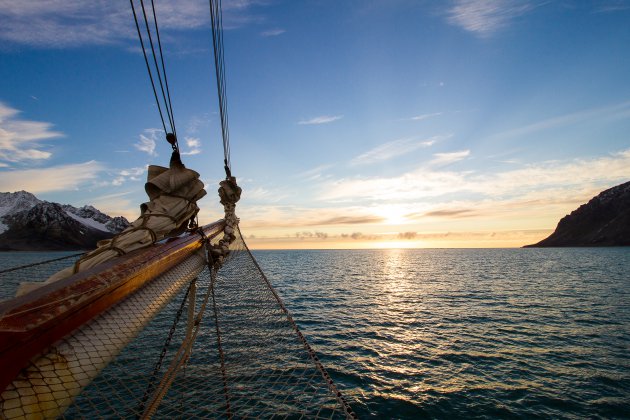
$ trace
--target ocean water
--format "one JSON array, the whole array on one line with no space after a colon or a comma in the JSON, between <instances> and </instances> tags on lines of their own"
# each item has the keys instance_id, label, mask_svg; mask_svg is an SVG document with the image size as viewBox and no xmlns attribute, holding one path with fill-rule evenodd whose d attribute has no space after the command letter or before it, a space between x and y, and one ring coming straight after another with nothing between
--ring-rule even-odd
<instances>
[{"instance_id":1,"label":"ocean water","mask_svg":"<svg viewBox=\"0 0 630 420\"><path fill-rule=\"evenodd\" d=\"M414 419L432 418L630 418L630 248L575 248L571 249L463 249L291 251L254 251L257 259L327 369L360 418ZM60 257L71 253L0 253L0 269L43 259ZM5 274L0 290L5 297L14 286ZM36 277L42 267L29 268ZM71 260L56 262L61 268Z\"/></svg>"},{"instance_id":2,"label":"ocean water","mask_svg":"<svg viewBox=\"0 0 630 420\"><path fill-rule=\"evenodd\" d=\"M570 249L446 249L338 251L257 251L255 255L330 373L361 418L630 418L630 248Z\"/></svg>"}]
</instances>

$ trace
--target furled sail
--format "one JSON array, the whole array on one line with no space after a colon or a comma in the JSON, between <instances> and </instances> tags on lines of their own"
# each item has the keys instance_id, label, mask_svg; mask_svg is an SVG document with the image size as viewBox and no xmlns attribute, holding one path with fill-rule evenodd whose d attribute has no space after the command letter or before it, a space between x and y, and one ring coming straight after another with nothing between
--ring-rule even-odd
<instances>
[{"instance_id":1,"label":"furled sail","mask_svg":"<svg viewBox=\"0 0 630 420\"><path fill-rule=\"evenodd\" d=\"M126 229L111 239L99 241L97 248L81 257L74 265L54 274L45 282L28 282L21 285L16 294L20 295L43 285L66 278L76 273L96 266L111 259L138 249L145 248L166 237L177 236L186 230L189 220L195 217L199 210L196 202L207 194L203 184L199 179L199 173L185 167L182 163L178 151L174 151L172 155L169 168L153 165L149 166L145 189L150 201L142 204L140 217L136 220Z\"/></svg>"}]
</instances>

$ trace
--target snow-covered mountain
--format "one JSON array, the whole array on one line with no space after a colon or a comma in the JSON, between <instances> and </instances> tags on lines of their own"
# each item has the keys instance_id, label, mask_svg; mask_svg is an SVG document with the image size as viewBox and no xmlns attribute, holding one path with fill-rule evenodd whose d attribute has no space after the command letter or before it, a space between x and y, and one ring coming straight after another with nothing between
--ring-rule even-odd
<instances>
[{"instance_id":1,"label":"snow-covered mountain","mask_svg":"<svg viewBox=\"0 0 630 420\"><path fill-rule=\"evenodd\" d=\"M63 205L40 200L32 194L25 191L21 191L13 193L0 193L0 250L49 250L72 249L87 249L94 248L98 240L109 238L129 226L129 222L123 217L111 217L90 206L79 208L69 205Z\"/></svg>"}]
</instances>

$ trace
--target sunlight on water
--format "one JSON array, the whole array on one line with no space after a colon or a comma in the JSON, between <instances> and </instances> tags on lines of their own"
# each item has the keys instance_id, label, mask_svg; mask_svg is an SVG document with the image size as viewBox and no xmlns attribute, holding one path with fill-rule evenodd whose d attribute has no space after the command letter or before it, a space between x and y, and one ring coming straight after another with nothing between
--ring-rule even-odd
<instances>
[{"instance_id":1,"label":"sunlight on water","mask_svg":"<svg viewBox=\"0 0 630 420\"><path fill-rule=\"evenodd\" d=\"M507 417L545 417L568 418L627 416L627 403L630 399L630 277L630 248L607 249L402 250L396 249L361 251L260 251L256 256L333 376L352 401L360 417L398 418Z\"/></svg>"}]
</instances>

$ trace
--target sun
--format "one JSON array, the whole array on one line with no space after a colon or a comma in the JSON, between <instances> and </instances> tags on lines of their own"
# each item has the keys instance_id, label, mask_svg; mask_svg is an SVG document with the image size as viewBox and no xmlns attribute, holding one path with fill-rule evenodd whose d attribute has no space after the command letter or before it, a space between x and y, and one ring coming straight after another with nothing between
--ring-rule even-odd
<instances>
[{"instance_id":1,"label":"sun","mask_svg":"<svg viewBox=\"0 0 630 420\"><path fill-rule=\"evenodd\" d=\"M375 214L383 219L383 224L388 225L401 225L409 222L409 219L406 217L409 213L408 209L401 206L395 205L385 205L377 207L373 210Z\"/></svg>"}]
</instances>

